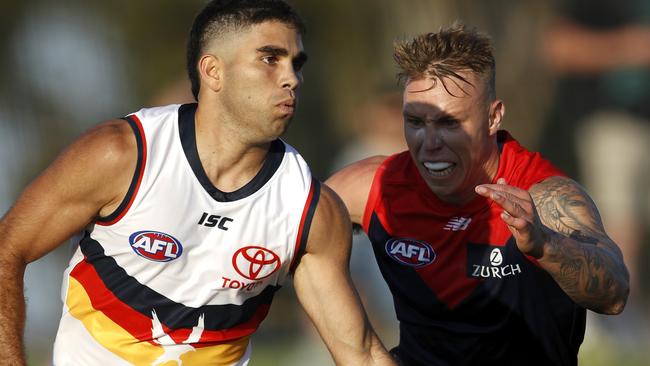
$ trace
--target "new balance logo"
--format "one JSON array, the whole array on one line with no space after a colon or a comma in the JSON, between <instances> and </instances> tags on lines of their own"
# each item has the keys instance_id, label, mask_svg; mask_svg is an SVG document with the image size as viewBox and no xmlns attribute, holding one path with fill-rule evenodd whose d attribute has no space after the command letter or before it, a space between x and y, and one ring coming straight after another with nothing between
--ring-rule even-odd
<instances>
[{"instance_id":1,"label":"new balance logo","mask_svg":"<svg viewBox=\"0 0 650 366\"><path fill-rule=\"evenodd\" d=\"M466 230L468 226L472 220L471 218L458 217L454 217L445 225L444 230L455 231Z\"/></svg>"}]
</instances>

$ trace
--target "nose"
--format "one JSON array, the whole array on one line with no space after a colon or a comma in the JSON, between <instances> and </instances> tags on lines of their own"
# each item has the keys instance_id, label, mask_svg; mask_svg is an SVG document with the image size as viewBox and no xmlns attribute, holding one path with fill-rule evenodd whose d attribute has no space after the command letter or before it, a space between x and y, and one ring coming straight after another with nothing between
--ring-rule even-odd
<instances>
[{"instance_id":1,"label":"nose","mask_svg":"<svg viewBox=\"0 0 650 366\"><path fill-rule=\"evenodd\" d=\"M287 70L282 74L281 84L282 88L293 90L297 90L302 83L303 79L301 71L296 71L292 65L291 65L287 67Z\"/></svg>"},{"instance_id":2,"label":"nose","mask_svg":"<svg viewBox=\"0 0 650 366\"><path fill-rule=\"evenodd\" d=\"M427 123L425 129L424 134L425 134L423 143L423 147L425 150L434 151L440 149L444 144L443 138L442 138L440 129L436 128L433 123Z\"/></svg>"}]
</instances>

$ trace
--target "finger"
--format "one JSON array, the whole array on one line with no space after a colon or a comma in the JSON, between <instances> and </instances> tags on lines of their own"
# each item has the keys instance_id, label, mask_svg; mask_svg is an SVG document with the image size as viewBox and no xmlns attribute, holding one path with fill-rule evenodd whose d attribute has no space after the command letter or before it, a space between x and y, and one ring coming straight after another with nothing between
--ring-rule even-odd
<instances>
[{"instance_id":1,"label":"finger","mask_svg":"<svg viewBox=\"0 0 650 366\"><path fill-rule=\"evenodd\" d=\"M508 211L502 211L501 216L502 220L510 227L517 230L519 232L523 231L528 229L528 223L525 219L516 217L514 217L507 212Z\"/></svg>"},{"instance_id":2,"label":"finger","mask_svg":"<svg viewBox=\"0 0 650 366\"><path fill-rule=\"evenodd\" d=\"M503 185L507 184L506 180L504 179L506 178L500 178L497 180L497 184L499 184Z\"/></svg>"},{"instance_id":3,"label":"finger","mask_svg":"<svg viewBox=\"0 0 650 366\"><path fill-rule=\"evenodd\" d=\"M523 198L516 195L509 191L493 189L494 185L480 185L476 187L475 191L479 194L487 198L489 198L499 202L500 197L502 199L512 201L519 205L527 211L532 208L532 199L528 193L528 192L523 191L527 194Z\"/></svg>"},{"instance_id":4,"label":"finger","mask_svg":"<svg viewBox=\"0 0 650 366\"><path fill-rule=\"evenodd\" d=\"M518 243L521 241L526 243L529 239L531 234L530 233L531 228L523 219L510 216L504 211L501 216L501 217L504 222L508 227L509 231L513 234L513 236Z\"/></svg>"},{"instance_id":5,"label":"finger","mask_svg":"<svg viewBox=\"0 0 650 366\"><path fill-rule=\"evenodd\" d=\"M520 218L529 219L531 215L529 211L525 209L522 203L515 197L507 195L502 192L493 191L489 193L489 197L498 204L510 215L516 218Z\"/></svg>"},{"instance_id":6,"label":"finger","mask_svg":"<svg viewBox=\"0 0 650 366\"><path fill-rule=\"evenodd\" d=\"M523 200L531 200L529 192L520 188L508 185L504 183L499 183L497 184L484 184L476 186L476 192L482 195L484 194L479 193L479 188L484 188L500 192L511 195Z\"/></svg>"},{"instance_id":7,"label":"finger","mask_svg":"<svg viewBox=\"0 0 650 366\"><path fill-rule=\"evenodd\" d=\"M475 187L475 192L478 194L487 198L489 198L489 193L491 190L488 186L484 185L479 185Z\"/></svg>"},{"instance_id":8,"label":"finger","mask_svg":"<svg viewBox=\"0 0 650 366\"><path fill-rule=\"evenodd\" d=\"M484 187L502 192L505 192L519 196L523 196L529 193L526 190L503 183L498 183L496 184L483 184L476 186L479 187Z\"/></svg>"}]
</instances>

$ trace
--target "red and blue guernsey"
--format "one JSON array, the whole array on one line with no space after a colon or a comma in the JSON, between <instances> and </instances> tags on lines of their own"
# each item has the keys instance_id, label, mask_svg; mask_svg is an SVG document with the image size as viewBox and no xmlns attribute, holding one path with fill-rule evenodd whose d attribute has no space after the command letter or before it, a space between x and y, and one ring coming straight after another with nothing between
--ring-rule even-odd
<instances>
[{"instance_id":1,"label":"red and blue guernsey","mask_svg":"<svg viewBox=\"0 0 650 366\"><path fill-rule=\"evenodd\" d=\"M492 201L479 197L466 206L459 207L446 204L437 198L420 175L407 151L390 157L376 171L363 219L363 227L371 239L377 262L393 296L397 317L400 322L400 342L397 352L406 365L577 365L577 354L584 335L586 310L572 301L536 261L520 252L511 233L500 217L502 209ZM538 154L527 151L505 131L500 131L497 137L500 149L500 163L494 182L502 176L511 185L526 189L546 178L563 174Z\"/></svg>"}]
</instances>

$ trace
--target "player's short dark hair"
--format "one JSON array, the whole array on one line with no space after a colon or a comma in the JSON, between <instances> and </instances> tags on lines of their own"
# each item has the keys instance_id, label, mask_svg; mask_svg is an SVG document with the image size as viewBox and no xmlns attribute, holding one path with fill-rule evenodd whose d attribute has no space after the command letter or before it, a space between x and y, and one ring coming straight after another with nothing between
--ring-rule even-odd
<instances>
[{"instance_id":1,"label":"player's short dark hair","mask_svg":"<svg viewBox=\"0 0 650 366\"><path fill-rule=\"evenodd\" d=\"M444 78L452 77L467 83L470 83L458 73L469 70L485 78L488 94L491 99L495 99L495 59L493 53L493 47L489 36L479 32L475 29L468 29L463 23L457 22L450 27L441 29L437 32L420 35L408 41L396 43L394 47L394 58L400 69L398 76L401 82L409 78L415 79L424 77L439 80L444 84Z\"/></svg>"},{"instance_id":2,"label":"player's short dark hair","mask_svg":"<svg viewBox=\"0 0 650 366\"><path fill-rule=\"evenodd\" d=\"M200 80L197 68L198 61L210 40L225 33L239 30L268 21L278 21L286 24L294 28L301 34L305 34L305 24L292 7L282 0L211 0L195 18L190 33L186 57L188 74L191 84L192 93L197 101L200 88Z\"/></svg>"}]
</instances>

